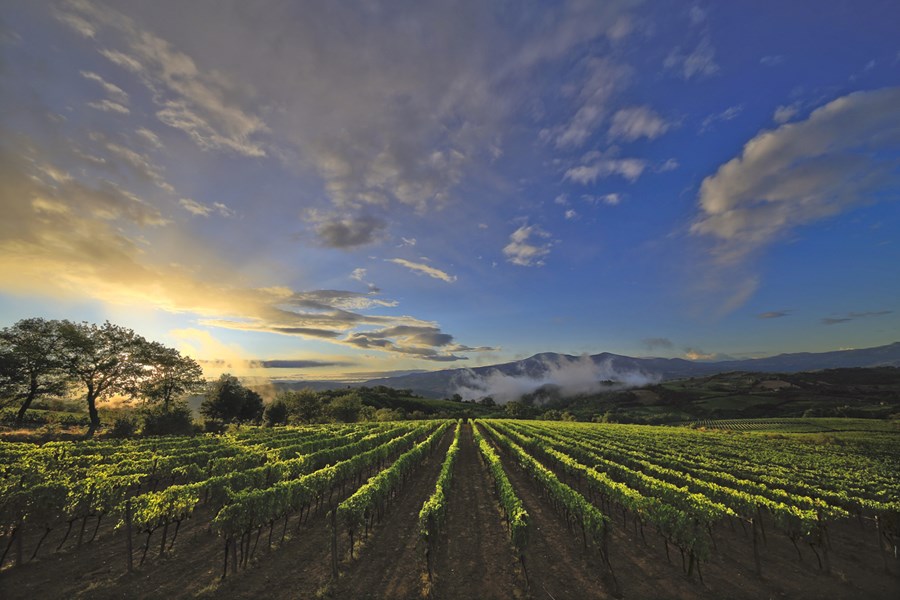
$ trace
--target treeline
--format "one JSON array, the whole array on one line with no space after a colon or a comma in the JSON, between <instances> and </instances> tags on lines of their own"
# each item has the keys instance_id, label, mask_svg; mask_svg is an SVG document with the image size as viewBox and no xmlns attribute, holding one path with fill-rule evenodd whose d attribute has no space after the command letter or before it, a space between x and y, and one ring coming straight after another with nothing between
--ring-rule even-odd
<instances>
[{"instance_id":1,"label":"treeline","mask_svg":"<svg viewBox=\"0 0 900 600\"><path fill-rule=\"evenodd\" d=\"M202 391L206 385L201 368L196 361L165 345L145 339L130 329L107 322L100 325L82 322L28 318L0 330L0 404L18 406L16 421L21 424L28 410L37 399L81 395L86 403L89 417L89 437L100 425L97 403L118 396L142 399L147 405L155 408L164 420L183 406L178 402L184 395Z\"/></svg>"}]
</instances>

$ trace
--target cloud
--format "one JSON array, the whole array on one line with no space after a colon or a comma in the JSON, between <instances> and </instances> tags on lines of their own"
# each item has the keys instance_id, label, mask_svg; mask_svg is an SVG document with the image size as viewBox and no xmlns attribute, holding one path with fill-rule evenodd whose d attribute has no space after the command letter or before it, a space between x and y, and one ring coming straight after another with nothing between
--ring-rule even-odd
<instances>
[{"instance_id":1,"label":"cloud","mask_svg":"<svg viewBox=\"0 0 900 600\"><path fill-rule=\"evenodd\" d=\"M386 224L382 219L369 215L340 217L330 216L321 217L317 216L311 217L316 222L314 228L321 244L326 247L348 249L369 244L381 239Z\"/></svg>"},{"instance_id":2,"label":"cloud","mask_svg":"<svg viewBox=\"0 0 900 600\"><path fill-rule=\"evenodd\" d=\"M767 67L773 67L779 65L783 63L785 59L782 55L769 55L763 56L760 60L760 64Z\"/></svg>"},{"instance_id":3,"label":"cloud","mask_svg":"<svg viewBox=\"0 0 900 600\"><path fill-rule=\"evenodd\" d=\"M416 326L400 325L377 330L351 334L344 342L365 349L374 348L415 357L421 359L440 362L449 362L467 359L466 357L456 355L455 352L480 352L497 350L489 347L472 348L454 343L454 337L443 332L437 327L425 325Z\"/></svg>"},{"instance_id":4,"label":"cloud","mask_svg":"<svg viewBox=\"0 0 900 600\"><path fill-rule=\"evenodd\" d=\"M568 180L585 185L594 183L597 179L604 178L614 175L618 175L632 182L636 181L647 167L647 163L644 159L630 158L608 158L597 152L592 152L585 156L585 164L568 169L564 175L564 180Z\"/></svg>"},{"instance_id":5,"label":"cloud","mask_svg":"<svg viewBox=\"0 0 900 600\"><path fill-rule=\"evenodd\" d=\"M565 211L564 216L567 220L573 220L577 218L578 217L578 213L573 209L569 209Z\"/></svg>"},{"instance_id":6,"label":"cloud","mask_svg":"<svg viewBox=\"0 0 900 600\"><path fill-rule=\"evenodd\" d=\"M577 109L568 123L544 133L544 138L551 137L558 149L582 147L602 123L608 111L607 106L613 94L624 85L631 74L631 70L604 58L591 57L583 63L584 78L580 89L575 97Z\"/></svg>"},{"instance_id":7,"label":"cloud","mask_svg":"<svg viewBox=\"0 0 900 600\"><path fill-rule=\"evenodd\" d=\"M650 351L657 349L671 349L675 347L671 339L659 337L660 338L646 338L642 340L642 345Z\"/></svg>"},{"instance_id":8,"label":"cloud","mask_svg":"<svg viewBox=\"0 0 900 600\"><path fill-rule=\"evenodd\" d=\"M707 18L707 13L703 9L696 5L693 5L690 10L689 13L690 20L692 25L696 26L702 24Z\"/></svg>"},{"instance_id":9,"label":"cloud","mask_svg":"<svg viewBox=\"0 0 900 600\"><path fill-rule=\"evenodd\" d=\"M366 276L367 272L366 268L357 268L353 270L349 278L362 282Z\"/></svg>"},{"instance_id":10,"label":"cloud","mask_svg":"<svg viewBox=\"0 0 900 600\"><path fill-rule=\"evenodd\" d=\"M234 211L222 203L215 202L210 206L188 198L182 198L178 202L183 208L194 215L206 217L214 213L224 217L230 217L235 215Z\"/></svg>"},{"instance_id":11,"label":"cloud","mask_svg":"<svg viewBox=\"0 0 900 600\"><path fill-rule=\"evenodd\" d=\"M708 36L704 36L692 52L685 54L679 46L673 49L664 61L664 68L679 71L685 80L689 80L693 78L713 75L719 71L719 67L715 60L715 51Z\"/></svg>"},{"instance_id":12,"label":"cloud","mask_svg":"<svg viewBox=\"0 0 900 600\"><path fill-rule=\"evenodd\" d=\"M6 138L0 144L0 209L4 217L0 222L0 291L56 298L93 299L108 305L137 306L194 315L203 326L313 338L358 348L360 337L375 332L381 342L371 349L434 361L463 359L457 353L469 347L449 342L435 323L406 315L369 314L371 309L394 309L398 303L365 293L336 290L297 290L283 286L253 287L239 285L232 266L207 259L203 269L188 268L173 261L175 257L208 255L202 243L173 229L164 232L165 244L147 253L145 237L169 223L158 210L131 193L109 182L89 186L44 160L33 144L19 138ZM202 333L188 336L200 348L206 339ZM399 327L419 328L416 333ZM7 145L17 147L13 153Z\"/></svg>"},{"instance_id":13,"label":"cloud","mask_svg":"<svg viewBox=\"0 0 900 600\"><path fill-rule=\"evenodd\" d=\"M617 371L609 360L597 363L589 356L585 355L578 358L571 358L562 356L555 360L546 358L542 360L538 375L524 372L510 373L494 369L480 375L468 369L460 372L455 379L455 393L459 393L464 399L477 399L489 396L501 404L517 400L546 386L556 387L563 396L582 395L605 391L637 387L657 382L658 378L639 371Z\"/></svg>"},{"instance_id":14,"label":"cloud","mask_svg":"<svg viewBox=\"0 0 900 600\"><path fill-rule=\"evenodd\" d=\"M108 99L104 99L99 101L89 102L86 104L90 107L105 112L113 112L121 114L129 114L130 112L129 108L123 105Z\"/></svg>"},{"instance_id":15,"label":"cloud","mask_svg":"<svg viewBox=\"0 0 900 600\"><path fill-rule=\"evenodd\" d=\"M608 193L608 194L596 196L594 195L583 195L581 198L586 201L594 203L599 203L601 202L611 206L617 205L623 200L623 195L619 193Z\"/></svg>"},{"instance_id":16,"label":"cloud","mask_svg":"<svg viewBox=\"0 0 900 600\"><path fill-rule=\"evenodd\" d=\"M621 109L614 114L608 134L611 139L621 139L625 141L633 141L643 137L653 140L668 131L671 125L651 109L644 106Z\"/></svg>"},{"instance_id":17,"label":"cloud","mask_svg":"<svg viewBox=\"0 0 900 600\"><path fill-rule=\"evenodd\" d=\"M386 259L386 261L406 267L416 273L421 274L447 282L452 283L456 281L457 277L449 274L439 269L423 264L414 262L399 258Z\"/></svg>"},{"instance_id":18,"label":"cloud","mask_svg":"<svg viewBox=\"0 0 900 600\"><path fill-rule=\"evenodd\" d=\"M843 315L845 316L824 318L820 321L826 325L833 325L851 321L857 319L868 318L882 316L893 313L893 310L883 310L879 311L850 312Z\"/></svg>"},{"instance_id":19,"label":"cloud","mask_svg":"<svg viewBox=\"0 0 900 600\"><path fill-rule=\"evenodd\" d=\"M507 261L517 266L544 266L543 257L549 254L551 243L533 243L531 238L549 238L550 234L542 230L537 225L523 225L510 235L510 241L503 249L503 253L507 257Z\"/></svg>"},{"instance_id":20,"label":"cloud","mask_svg":"<svg viewBox=\"0 0 900 600\"><path fill-rule=\"evenodd\" d=\"M225 150L252 157L266 156L265 149L254 137L269 130L261 118L242 108L233 99L235 86L222 72L206 73L199 69L192 58L172 47L169 42L139 27L132 19L110 7L99 7L86 0L66 4L62 20L80 31L76 23L89 22L96 36L104 32L112 40L126 48L126 52L108 48L98 48L99 52L112 62L138 75L144 84L152 93L158 108L156 115L160 121L187 134L197 145L206 150Z\"/></svg>"},{"instance_id":21,"label":"cloud","mask_svg":"<svg viewBox=\"0 0 900 600\"><path fill-rule=\"evenodd\" d=\"M699 132L703 133L711 129L715 123L731 121L737 117L742 113L744 108L743 104L739 104L727 108L721 112L709 115L703 119Z\"/></svg>"},{"instance_id":22,"label":"cloud","mask_svg":"<svg viewBox=\"0 0 900 600\"><path fill-rule=\"evenodd\" d=\"M680 165L677 159L673 158L669 158L654 169L658 173L671 171L677 169Z\"/></svg>"},{"instance_id":23,"label":"cloud","mask_svg":"<svg viewBox=\"0 0 900 600\"><path fill-rule=\"evenodd\" d=\"M896 152L900 144L900 88L888 88L874 91L853 93L835 100L816 110L804 121L785 124L774 130L762 132L745 144L742 154L720 166L716 173L703 180L699 194L700 214L691 227L692 234L714 239L717 243L712 252L720 263L734 262L771 243L796 227L839 214L854 207L881 199L883 190L897 181Z\"/></svg>"},{"instance_id":24,"label":"cloud","mask_svg":"<svg viewBox=\"0 0 900 600\"><path fill-rule=\"evenodd\" d=\"M782 124L790 120L797 115L800 109L800 103L794 103L789 105L781 105L777 107L773 115L773 120L777 123Z\"/></svg>"},{"instance_id":25,"label":"cloud","mask_svg":"<svg viewBox=\"0 0 900 600\"><path fill-rule=\"evenodd\" d=\"M129 97L127 93L119 87L114 84L108 82L96 73L88 71L80 71L80 74L86 79L99 83L111 100L120 104L127 104L129 100Z\"/></svg>"},{"instance_id":26,"label":"cloud","mask_svg":"<svg viewBox=\"0 0 900 600\"><path fill-rule=\"evenodd\" d=\"M341 366L350 366L360 364L356 362L340 360L329 360L329 361L305 359L273 359L271 360L262 360L254 361L256 365L262 368L275 369L302 369Z\"/></svg>"},{"instance_id":27,"label":"cloud","mask_svg":"<svg viewBox=\"0 0 900 600\"><path fill-rule=\"evenodd\" d=\"M156 149L160 149L163 147L162 143L157 135L153 132L148 129L144 128L138 128L135 133L137 134L152 146Z\"/></svg>"},{"instance_id":28,"label":"cloud","mask_svg":"<svg viewBox=\"0 0 900 600\"><path fill-rule=\"evenodd\" d=\"M775 311L764 312L757 315L758 318L763 319L771 319L784 317L790 315L792 311L781 310Z\"/></svg>"}]
</instances>

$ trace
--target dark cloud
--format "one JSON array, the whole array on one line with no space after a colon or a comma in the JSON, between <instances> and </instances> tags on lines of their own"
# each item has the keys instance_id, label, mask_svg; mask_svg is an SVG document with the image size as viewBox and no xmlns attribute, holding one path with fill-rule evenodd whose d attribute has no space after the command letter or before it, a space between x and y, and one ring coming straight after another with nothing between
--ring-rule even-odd
<instances>
[{"instance_id":1,"label":"dark cloud","mask_svg":"<svg viewBox=\"0 0 900 600\"><path fill-rule=\"evenodd\" d=\"M318 223L314 228L322 245L333 248L352 248L368 244L377 241L386 227L386 222L376 217L364 215L356 217L334 218Z\"/></svg>"},{"instance_id":2,"label":"dark cloud","mask_svg":"<svg viewBox=\"0 0 900 600\"><path fill-rule=\"evenodd\" d=\"M790 311L782 310L777 311L771 311L758 314L757 317L761 319L769 319L785 317L790 315Z\"/></svg>"},{"instance_id":3,"label":"dark cloud","mask_svg":"<svg viewBox=\"0 0 900 600\"><path fill-rule=\"evenodd\" d=\"M879 311L850 312L843 316L833 317L829 317L821 319L821 323L827 325L833 325L850 321L857 319L875 317L890 314L894 311L891 310L883 310Z\"/></svg>"},{"instance_id":4,"label":"dark cloud","mask_svg":"<svg viewBox=\"0 0 900 600\"><path fill-rule=\"evenodd\" d=\"M299 369L323 367L344 366L351 366L359 363L348 361L325 361L297 359L295 360L266 360L258 361L258 365L264 368L277 369Z\"/></svg>"},{"instance_id":5,"label":"dark cloud","mask_svg":"<svg viewBox=\"0 0 900 600\"><path fill-rule=\"evenodd\" d=\"M667 338L658 337L660 338L645 338L642 342L643 346L652 351L653 350L658 348L667 349L672 349L674 346L673 342Z\"/></svg>"}]
</instances>

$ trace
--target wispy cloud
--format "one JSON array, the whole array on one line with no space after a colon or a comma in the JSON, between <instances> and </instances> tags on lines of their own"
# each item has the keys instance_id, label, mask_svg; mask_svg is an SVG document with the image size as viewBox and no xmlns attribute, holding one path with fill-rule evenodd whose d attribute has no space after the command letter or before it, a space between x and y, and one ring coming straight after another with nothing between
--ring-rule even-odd
<instances>
[{"instance_id":1,"label":"wispy cloud","mask_svg":"<svg viewBox=\"0 0 900 600\"><path fill-rule=\"evenodd\" d=\"M87 105L92 108L105 112L113 112L121 114L129 114L130 110L128 107L108 99L103 99L103 100L88 102Z\"/></svg>"},{"instance_id":2,"label":"wispy cloud","mask_svg":"<svg viewBox=\"0 0 900 600\"><path fill-rule=\"evenodd\" d=\"M780 318L788 316L791 314L791 311L783 310L776 311L770 311L761 313L757 315L758 318L763 319L769 319Z\"/></svg>"},{"instance_id":3,"label":"wispy cloud","mask_svg":"<svg viewBox=\"0 0 900 600\"><path fill-rule=\"evenodd\" d=\"M385 261L403 266L416 273L421 274L450 283L456 282L457 277L449 274L444 271L428 265L399 258L392 258Z\"/></svg>"},{"instance_id":4,"label":"wispy cloud","mask_svg":"<svg viewBox=\"0 0 900 600\"><path fill-rule=\"evenodd\" d=\"M665 68L678 71L685 80L713 75L719 71L719 66L715 60L715 51L709 38L705 36L693 50L687 53L679 46L672 50L663 63Z\"/></svg>"},{"instance_id":5,"label":"wispy cloud","mask_svg":"<svg viewBox=\"0 0 900 600\"><path fill-rule=\"evenodd\" d=\"M129 100L128 94L122 89L116 85L106 81L101 76L96 73L88 71L81 71L80 73L84 78L98 83L104 90L110 98L111 100L120 104L127 104Z\"/></svg>"},{"instance_id":6,"label":"wispy cloud","mask_svg":"<svg viewBox=\"0 0 900 600\"><path fill-rule=\"evenodd\" d=\"M206 217L215 213L223 217L229 217L234 216L235 212L223 203L215 202L210 206L188 198L182 198L178 202L183 208L194 215Z\"/></svg>"},{"instance_id":7,"label":"wispy cloud","mask_svg":"<svg viewBox=\"0 0 900 600\"><path fill-rule=\"evenodd\" d=\"M847 322L858 319L862 319L887 315L894 312L891 310L883 310L879 311L874 311L852 312L847 313L841 316L829 317L821 319L821 323L827 325L833 325Z\"/></svg>"},{"instance_id":8,"label":"wispy cloud","mask_svg":"<svg viewBox=\"0 0 900 600\"><path fill-rule=\"evenodd\" d=\"M648 107L643 106L620 109L613 115L608 134L611 139L620 139L626 141L633 141L643 137L651 140L663 135L673 125Z\"/></svg>"},{"instance_id":9,"label":"wispy cloud","mask_svg":"<svg viewBox=\"0 0 900 600\"><path fill-rule=\"evenodd\" d=\"M646 160L637 158L614 158L608 157L598 152L590 152L583 159L583 164L567 169L564 175L564 180L568 180L585 185L589 185L600 179L614 175L618 175L632 182L636 181L648 166Z\"/></svg>"},{"instance_id":10,"label":"wispy cloud","mask_svg":"<svg viewBox=\"0 0 900 600\"><path fill-rule=\"evenodd\" d=\"M641 341L641 343L649 352L657 349L663 349L668 350L674 348L674 343L669 338L661 337L657 337L655 338L646 338Z\"/></svg>"},{"instance_id":11,"label":"wispy cloud","mask_svg":"<svg viewBox=\"0 0 900 600\"><path fill-rule=\"evenodd\" d=\"M730 121L738 117L743 112L744 108L743 104L731 106L720 112L709 115L703 119L699 132L703 133L712 129L716 123Z\"/></svg>"}]
</instances>

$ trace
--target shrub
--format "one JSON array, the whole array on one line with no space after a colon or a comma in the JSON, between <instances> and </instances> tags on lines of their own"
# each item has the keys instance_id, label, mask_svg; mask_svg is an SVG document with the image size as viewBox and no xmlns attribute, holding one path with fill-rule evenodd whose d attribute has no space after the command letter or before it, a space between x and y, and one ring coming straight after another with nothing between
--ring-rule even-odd
<instances>
[{"instance_id":1,"label":"shrub","mask_svg":"<svg viewBox=\"0 0 900 600\"><path fill-rule=\"evenodd\" d=\"M134 436L137 431L137 421L132 417L123 415L116 418L108 433L109 437L120 438L126 438Z\"/></svg>"}]
</instances>

